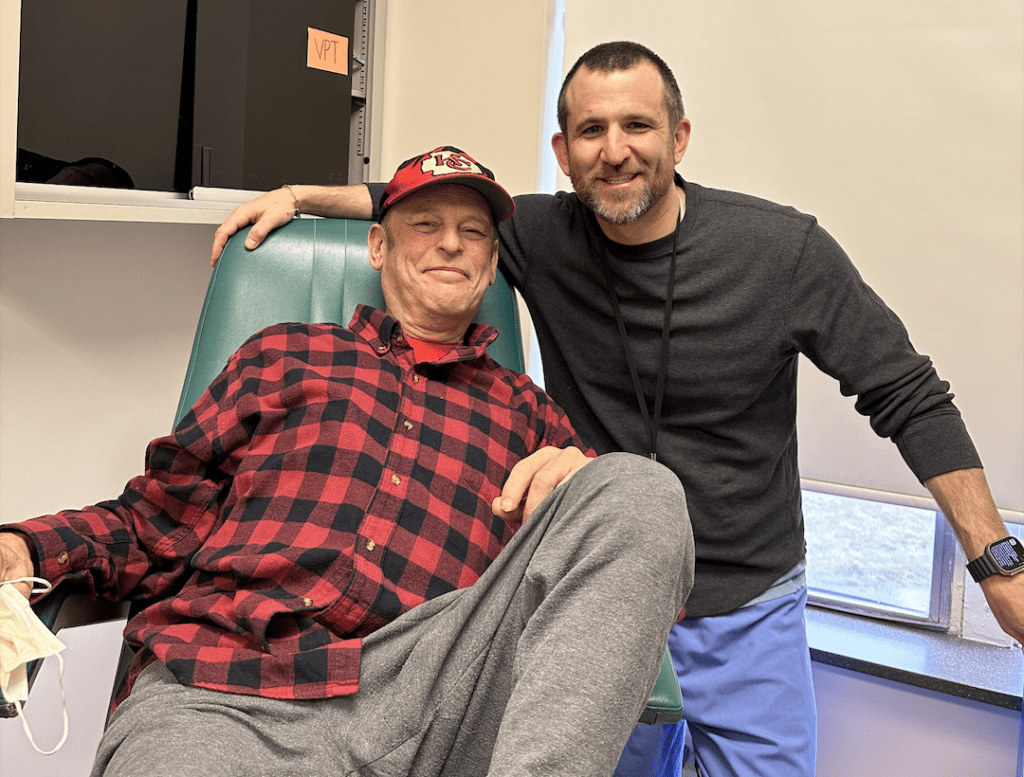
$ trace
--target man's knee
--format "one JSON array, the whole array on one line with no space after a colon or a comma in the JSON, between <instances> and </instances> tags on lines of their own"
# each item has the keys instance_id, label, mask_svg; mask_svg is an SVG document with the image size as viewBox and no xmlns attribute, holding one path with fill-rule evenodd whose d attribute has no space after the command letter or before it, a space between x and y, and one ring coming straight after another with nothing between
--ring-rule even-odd
<instances>
[{"instance_id":1,"label":"man's knee","mask_svg":"<svg viewBox=\"0 0 1024 777\"><path fill-rule=\"evenodd\" d=\"M683 498L683 490L680 481L668 468L646 457L626 452L613 452L599 456L578 472L599 483L606 483L629 487L645 485L649 487L653 497L674 500Z\"/></svg>"},{"instance_id":2,"label":"man's knee","mask_svg":"<svg viewBox=\"0 0 1024 777\"><path fill-rule=\"evenodd\" d=\"M682 567L689 569L691 578L694 553L693 537L683 488L677 477L666 467L642 456L620 452L602 455L578 472L571 482L580 490L582 497L591 500L596 509L591 512L595 520L601 522L604 529L614 533L624 548L634 548L648 556L651 566Z\"/></svg>"}]
</instances>

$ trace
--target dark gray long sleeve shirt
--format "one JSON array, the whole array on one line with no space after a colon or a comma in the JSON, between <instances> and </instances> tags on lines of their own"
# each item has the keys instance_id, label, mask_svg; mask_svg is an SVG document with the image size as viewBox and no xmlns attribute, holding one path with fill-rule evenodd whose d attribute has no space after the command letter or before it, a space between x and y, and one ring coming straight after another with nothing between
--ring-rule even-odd
<instances>
[{"instance_id":1,"label":"dark gray long sleeve shirt","mask_svg":"<svg viewBox=\"0 0 1024 777\"><path fill-rule=\"evenodd\" d=\"M658 442L658 459L677 473L685 489L697 547L696 582L687 604L688 616L727 613L760 594L805 556L796 439L796 378L799 353L837 380L842 393L857 396L856 406L880 436L891 438L918 479L981 464L945 383L939 379L930 360L913 349L904 326L862 279L844 252L811 216L753 197L703 187L677 179L685 187L687 207L679 232L668 376ZM606 252L648 406L652 408L657 376L672 235L639 247L614 244L603 235L592 213L572 193L516 196L516 212L500 229L502 267L527 302L540 344L546 390L565 409L581 437L600 452L623 450L646 455L649 447L612 309L598 252Z\"/></svg>"}]
</instances>

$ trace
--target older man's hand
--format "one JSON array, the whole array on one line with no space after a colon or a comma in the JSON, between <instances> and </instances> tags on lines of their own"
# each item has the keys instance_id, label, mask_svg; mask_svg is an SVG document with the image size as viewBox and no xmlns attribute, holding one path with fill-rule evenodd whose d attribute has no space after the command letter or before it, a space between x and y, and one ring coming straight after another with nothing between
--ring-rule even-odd
<instances>
[{"instance_id":1,"label":"older man's hand","mask_svg":"<svg viewBox=\"0 0 1024 777\"><path fill-rule=\"evenodd\" d=\"M592 459L575 447L567 448L545 447L523 459L513 467L499 497L492 502L493 513L512 524L527 520L542 500L556 488L569 479Z\"/></svg>"},{"instance_id":2,"label":"older man's hand","mask_svg":"<svg viewBox=\"0 0 1024 777\"><path fill-rule=\"evenodd\" d=\"M34 576L35 572L32 556L27 539L19 532L0 532L0 583L5 581ZM26 582L15 584L15 588L27 598L31 595L32 583Z\"/></svg>"}]
</instances>

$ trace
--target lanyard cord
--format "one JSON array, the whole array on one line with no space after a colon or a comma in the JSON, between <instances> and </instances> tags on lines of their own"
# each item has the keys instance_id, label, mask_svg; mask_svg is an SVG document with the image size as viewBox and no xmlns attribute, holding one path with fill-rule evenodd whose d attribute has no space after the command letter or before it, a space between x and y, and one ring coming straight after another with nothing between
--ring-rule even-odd
<instances>
[{"instance_id":1,"label":"lanyard cord","mask_svg":"<svg viewBox=\"0 0 1024 777\"><path fill-rule=\"evenodd\" d=\"M600 256L607 283L611 302L642 419L647 430L651 459L657 462L657 440L660 423L669 358L669 344L676 272L676 260L679 226L682 220L682 208L681 206L673 238L673 241L666 295L659 368L658 372L653 420L641 384L614 285L610 264L607 245L603 242Z\"/></svg>"}]
</instances>

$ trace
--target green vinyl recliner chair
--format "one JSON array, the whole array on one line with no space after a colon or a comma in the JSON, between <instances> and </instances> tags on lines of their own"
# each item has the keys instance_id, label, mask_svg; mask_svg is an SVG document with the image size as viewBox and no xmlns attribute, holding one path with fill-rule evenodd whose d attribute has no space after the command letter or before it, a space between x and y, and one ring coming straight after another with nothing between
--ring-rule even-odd
<instances>
[{"instance_id":1,"label":"green vinyl recliner chair","mask_svg":"<svg viewBox=\"0 0 1024 777\"><path fill-rule=\"evenodd\" d=\"M244 249L245 229L231 239L211 277L174 422L178 423L221 370L232 353L255 332L264 327L279 322L334 322L347 326L359 302L384 308L378 273L368 263L367 235L371 222L329 219L297 219L271 234L256 251ZM513 370L525 371L517 305L512 291L500 273L495 284L488 291L476 320L497 327L502 334L488 349L496 361ZM678 722L682 715L682 699L667 648L654 692L639 722L654 724ZM52 628L58 621L58 611L70 592L58 590L37 605L36 612ZM123 684L131 658L130 649L124 644L112 698ZM16 715L15 708L0 697L0 718ZM145 606L145 602L133 602L131 615Z\"/></svg>"}]
</instances>

